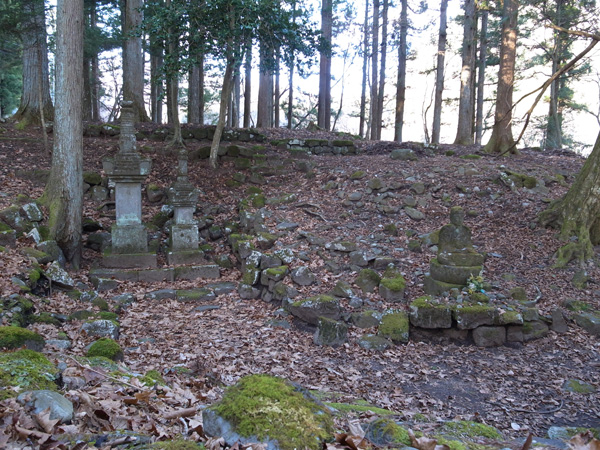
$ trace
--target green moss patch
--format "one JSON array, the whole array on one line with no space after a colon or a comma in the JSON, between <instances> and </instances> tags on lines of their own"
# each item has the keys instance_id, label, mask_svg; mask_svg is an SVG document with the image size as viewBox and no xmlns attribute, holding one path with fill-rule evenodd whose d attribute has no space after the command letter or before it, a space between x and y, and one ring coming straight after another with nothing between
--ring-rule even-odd
<instances>
[{"instance_id":1,"label":"green moss patch","mask_svg":"<svg viewBox=\"0 0 600 450\"><path fill-rule=\"evenodd\" d=\"M481 437L491 439L502 439L501 433L494 427L475 422L467 421L457 421L453 422L447 422L442 427L445 434L458 437Z\"/></svg>"},{"instance_id":2,"label":"green moss patch","mask_svg":"<svg viewBox=\"0 0 600 450\"><path fill-rule=\"evenodd\" d=\"M365 401L358 400L356 403L348 403L326 402L325 404L330 407L344 414L351 413L360 413L369 411L377 415L381 416L385 416L394 415L395 412L372 405Z\"/></svg>"},{"instance_id":3,"label":"green moss patch","mask_svg":"<svg viewBox=\"0 0 600 450\"><path fill-rule=\"evenodd\" d=\"M14 352L0 353L0 400L16 396L20 391L27 390L57 390L57 386L55 380L58 371L50 361L43 354L30 350L23 349Z\"/></svg>"},{"instance_id":4,"label":"green moss patch","mask_svg":"<svg viewBox=\"0 0 600 450\"><path fill-rule=\"evenodd\" d=\"M333 430L333 424L331 416L326 408L307 398L293 386L284 380L279 378L265 375L253 375L242 378L235 386L228 388L222 401L212 408L216 413L233 424L237 433L245 437L256 437L260 440L276 440L282 450L292 450L298 448L320 449L323 441L327 440L331 437Z\"/></svg>"},{"instance_id":5,"label":"green moss patch","mask_svg":"<svg viewBox=\"0 0 600 450\"><path fill-rule=\"evenodd\" d=\"M0 348L13 349L19 348L25 346L34 349L41 349L45 344L43 337L33 331L18 327L8 326L0 327Z\"/></svg>"},{"instance_id":6,"label":"green moss patch","mask_svg":"<svg viewBox=\"0 0 600 450\"><path fill-rule=\"evenodd\" d=\"M123 351L119 344L115 341L109 338L101 338L92 344L87 352L86 356L91 357L104 357L114 361L123 361Z\"/></svg>"},{"instance_id":7,"label":"green moss patch","mask_svg":"<svg viewBox=\"0 0 600 450\"><path fill-rule=\"evenodd\" d=\"M404 446L410 446L411 442L408 431L391 419L386 418L382 418L376 420L370 424L366 434L367 439L368 439L375 444L381 446L389 446L397 444L400 444Z\"/></svg>"}]
</instances>

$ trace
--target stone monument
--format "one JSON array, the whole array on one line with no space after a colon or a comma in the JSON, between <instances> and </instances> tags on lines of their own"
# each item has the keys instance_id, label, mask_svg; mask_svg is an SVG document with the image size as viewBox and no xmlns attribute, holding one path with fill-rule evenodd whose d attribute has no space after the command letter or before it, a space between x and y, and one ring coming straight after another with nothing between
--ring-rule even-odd
<instances>
[{"instance_id":1,"label":"stone monument","mask_svg":"<svg viewBox=\"0 0 600 450\"><path fill-rule=\"evenodd\" d=\"M123 101L121 105L121 125L119 145L119 151L114 158L104 158L102 167L115 186L116 222L111 229L112 241L111 251L104 255L102 264L106 267L124 268L157 267L156 254L148 253L148 240L146 228L142 223L142 207L141 184L150 172L151 160L143 157L136 151L135 125L133 111L133 101Z\"/></svg>"},{"instance_id":2,"label":"stone monument","mask_svg":"<svg viewBox=\"0 0 600 450\"><path fill-rule=\"evenodd\" d=\"M461 289L466 286L469 277L479 275L483 268L484 256L473 248L470 229L464 225L464 210L460 207L452 207L450 214L450 223L442 227L439 233L438 255L430 262L430 273L425 278L425 293L432 295L438 295L453 288Z\"/></svg>"},{"instance_id":3,"label":"stone monument","mask_svg":"<svg viewBox=\"0 0 600 450\"><path fill-rule=\"evenodd\" d=\"M198 226L193 216L199 196L197 189L188 181L188 159L186 149L181 149L178 156L178 175L176 181L169 190L169 197L174 210L174 222L171 227L170 238L170 250L167 256L169 264L187 264L200 262L203 258L203 252L199 251L198 230Z\"/></svg>"}]
</instances>

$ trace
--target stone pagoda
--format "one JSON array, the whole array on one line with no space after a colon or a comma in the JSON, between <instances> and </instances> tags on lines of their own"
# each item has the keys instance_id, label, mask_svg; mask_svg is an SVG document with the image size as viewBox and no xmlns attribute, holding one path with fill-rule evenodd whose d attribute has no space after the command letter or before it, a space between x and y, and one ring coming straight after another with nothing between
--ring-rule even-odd
<instances>
[{"instance_id":1,"label":"stone pagoda","mask_svg":"<svg viewBox=\"0 0 600 450\"><path fill-rule=\"evenodd\" d=\"M453 288L461 289L466 286L469 278L480 274L483 268L484 256L473 248L471 240L471 231L464 224L464 210L460 207L452 207L450 214L450 223L442 227L439 233L438 254L430 263L430 273L425 278L424 290L427 294L438 295L444 292L448 292Z\"/></svg>"},{"instance_id":2,"label":"stone pagoda","mask_svg":"<svg viewBox=\"0 0 600 450\"><path fill-rule=\"evenodd\" d=\"M121 105L121 126L119 146L119 151L114 158L104 158L102 167L115 186L116 222L111 229L112 241L111 251L104 255L102 265L106 267L125 268L157 267L156 253L148 253L148 238L146 229L142 222L142 195L141 186L144 179L148 176L151 166L151 159L142 157L137 151L136 144L133 102L124 100Z\"/></svg>"},{"instance_id":3,"label":"stone pagoda","mask_svg":"<svg viewBox=\"0 0 600 450\"><path fill-rule=\"evenodd\" d=\"M195 210L199 195L198 190L189 182L188 175L188 159L186 149L181 149L178 156L178 174L177 179L169 190L169 198L174 210L173 224L170 233L170 250L167 256L169 265L198 263L204 259L203 252L199 250L198 227L193 215Z\"/></svg>"}]
</instances>

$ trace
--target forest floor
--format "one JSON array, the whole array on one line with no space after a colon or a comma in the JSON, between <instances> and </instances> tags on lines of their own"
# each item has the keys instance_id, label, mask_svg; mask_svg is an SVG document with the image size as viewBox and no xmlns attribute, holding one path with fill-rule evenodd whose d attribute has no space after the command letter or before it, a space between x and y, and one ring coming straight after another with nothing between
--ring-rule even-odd
<instances>
[{"instance_id":1,"label":"forest floor","mask_svg":"<svg viewBox=\"0 0 600 450\"><path fill-rule=\"evenodd\" d=\"M423 432L443 420L473 420L496 426L509 439L526 436L530 432L543 437L550 426L600 427L600 340L570 322L569 331L512 347L482 348L450 342L410 342L378 353L360 348L355 340L364 330L349 329L349 342L337 348L315 346L311 331L295 325L288 329L271 324L280 305L257 300L241 300L235 291L212 301L219 309L196 311L196 305L174 301L157 302L144 297L147 292L163 288L191 288L203 283L189 282L151 284L122 282L117 290L99 294L111 304L113 296L131 292L137 301L120 313L120 343L125 350L124 364L133 372L161 371L172 388L165 409L183 408L194 402L210 404L220 399L225 388L246 374L265 373L280 376L312 389L327 392L340 403L362 400L394 412L396 419L409 422L422 414L432 422L420 428ZM469 213L466 221L479 251L488 253L483 277L503 294L521 286L546 315L569 299L577 299L600 311L600 255L584 267L573 264L563 269L553 268L553 254L562 245L553 230L536 227L536 215L548 206L548 201L563 196L585 160L572 152L523 149L519 155L497 158L482 154L480 159L464 159L460 156L478 153L479 148L447 145L425 152L419 144L363 141L361 154L354 156L311 156L314 167L309 174L291 171L268 177L266 184L259 186L266 198L295 193L297 200L292 204L267 205L267 225L273 229L281 220L300 224L295 231L281 233L278 243L304 255L303 263L317 275L317 285L297 288L304 297L328 292L339 279L352 283L356 274L346 271L335 275L326 269L323 255L298 236L300 232L314 233L329 240L352 240L365 249L382 249L397 260L407 282L406 297L411 300L423 294L423 278L434 255L426 246L419 253L406 249L413 230L418 236L438 229L449 221L449 206L461 205ZM94 398L104 415L81 417L65 432L131 428L161 437L182 433L181 421L164 418L164 409L125 402L132 394L118 395L110 380L96 380L95 388L69 395L83 405L85 396ZM22 170L49 169L50 161L37 132L17 132L8 124L0 124L0 209L8 206L20 192L37 199L44 187L20 175ZM209 168L207 160L189 162L190 181L201 190L198 211L213 217L216 225L237 220L239 200L247 197L248 182L231 188L225 184L237 171L232 160L223 160L217 170ZM375 177L396 185L394 203L400 205L404 196L415 196L425 217L417 222L400 210L397 214L382 214L374 201L356 205L345 201L351 192L366 192L366 181ZM167 188L175 181L177 161L164 142L138 141L138 147L154 160L148 182ZM33 242L21 238L16 248L0 254L0 297L19 291L10 278L26 270L30 262L19 251ZM49 339L65 331L73 342L71 350L44 349L52 359L81 355L92 340L79 330L79 324L68 322L60 328L40 323L31 327ZM117 153L117 138L84 138L84 170L102 172L102 158ZM83 308L81 303L56 290L49 297L32 297L38 310L67 314ZM499 180L499 173L509 170L544 180L547 190L511 189ZM115 211L97 210L99 203L85 197L84 216L97 220L109 231ZM101 254L85 248L82 269L70 272L74 278L89 285L89 270ZM599 389L590 394L568 392L563 386L568 379L581 380ZM419 158L415 161L391 160L391 149L413 147ZM584 289L576 289L571 279L583 269L589 278ZM149 220L162 206L148 203L144 195L144 220ZM386 303L375 294L362 295L380 309L399 306ZM240 269L222 271L221 281L240 281ZM224 239L209 242L217 254L231 252ZM285 158L287 151L267 145L269 158ZM413 182L422 182L427 190L420 196L410 190ZM396 235L384 235L383 228L392 223L398 227ZM177 374L176 366L186 366L194 376ZM367 177L355 181L349 176L361 169ZM289 136L287 131L276 131L269 139ZM360 418L368 421L373 413L363 412ZM190 430L198 423L186 419ZM202 144L188 143L189 151Z\"/></svg>"}]
</instances>

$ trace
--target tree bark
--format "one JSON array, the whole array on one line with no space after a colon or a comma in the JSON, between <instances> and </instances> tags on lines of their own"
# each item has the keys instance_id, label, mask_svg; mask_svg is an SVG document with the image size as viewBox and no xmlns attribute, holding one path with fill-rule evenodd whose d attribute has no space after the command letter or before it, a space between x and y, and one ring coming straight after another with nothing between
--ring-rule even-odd
<instances>
[{"instance_id":1,"label":"tree bark","mask_svg":"<svg viewBox=\"0 0 600 450\"><path fill-rule=\"evenodd\" d=\"M473 75L475 63L475 32L476 28L475 17L475 0L465 0L465 5L462 58L462 66L460 79L461 83L460 88L460 92L457 133L454 143L461 145L469 145L473 144L473 103L472 99L473 95L472 87L473 83Z\"/></svg>"},{"instance_id":2,"label":"tree bark","mask_svg":"<svg viewBox=\"0 0 600 450\"><path fill-rule=\"evenodd\" d=\"M268 68L266 60L269 57L263 53L272 51L265 48L265 50L261 51L261 58L259 80L259 87L257 111L257 127L264 128L271 128L273 125L273 77L272 70Z\"/></svg>"},{"instance_id":3,"label":"tree bark","mask_svg":"<svg viewBox=\"0 0 600 450\"><path fill-rule=\"evenodd\" d=\"M210 167L216 169L218 165L217 159L218 157L218 151L223 131L225 126L227 107L231 96L232 88L233 72L234 60L227 61L226 69L223 80L220 103L219 115L212 142L209 160Z\"/></svg>"},{"instance_id":4,"label":"tree bark","mask_svg":"<svg viewBox=\"0 0 600 450\"><path fill-rule=\"evenodd\" d=\"M199 64L194 65L190 71L189 75L188 98L188 123L195 124L202 124L201 118L203 107L203 93L204 89L202 81L203 81L203 71L202 62L203 58L201 58Z\"/></svg>"},{"instance_id":5,"label":"tree bark","mask_svg":"<svg viewBox=\"0 0 600 450\"><path fill-rule=\"evenodd\" d=\"M553 81L550 87L549 109L546 128L546 136L543 147L546 149L562 147L562 114L559 97L559 93L564 82L564 77L560 77ZM554 43L551 55L552 69L552 73L556 73L563 62L563 57L566 37L564 33L554 29L553 39ZM554 22L559 26L563 26L562 19L562 12L564 5L564 0L556 0L556 14Z\"/></svg>"},{"instance_id":6,"label":"tree bark","mask_svg":"<svg viewBox=\"0 0 600 450\"><path fill-rule=\"evenodd\" d=\"M440 11L440 20L438 44L436 75L435 95L434 100L434 109L432 129L432 144L438 144L440 143L442 104L444 85L444 70L447 35L447 8L448 0L441 0Z\"/></svg>"},{"instance_id":7,"label":"tree bark","mask_svg":"<svg viewBox=\"0 0 600 450\"><path fill-rule=\"evenodd\" d=\"M562 240L570 242L558 250L556 257L556 267L565 267L573 258L581 263L594 256L594 245L600 244L600 197L597 193L600 189L600 135L599 135L592 151L568 192L563 198L555 202L545 211L540 214L539 221L543 226L551 226L560 229L559 236Z\"/></svg>"},{"instance_id":8,"label":"tree bark","mask_svg":"<svg viewBox=\"0 0 600 450\"><path fill-rule=\"evenodd\" d=\"M368 67L368 49L369 51L368 29L369 1L365 0L365 13L363 27L363 43L362 47L363 53L362 79L360 107L359 132L359 136L365 137L366 107L366 91Z\"/></svg>"},{"instance_id":9,"label":"tree bark","mask_svg":"<svg viewBox=\"0 0 600 450\"><path fill-rule=\"evenodd\" d=\"M279 49L277 52L275 74L274 99L274 127L279 129L280 123L280 94L281 96L280 89L280 54Z\"/></svg>"},{"instance_id":10,"label":"tree bark","mask_svg":"<svg viewBox=\"0 0 600 450\"><path fill-rule=\"evenodd\" d=\"M48 207L50 235L56 241L63 251L67 260L74 268L78 268L80 263L83 204L83 129L82 122L83 72L83 0L57 0L56 75L56 113L54 129L55 137L50 176L42 198L43 203Z\"/></svg>"},{"instance_id":11,"label":"tree bark","mask_svg":"<svg viewBox=\"0 0 600 450\"><path fill-rule=\"evenodd\" d=\"M322 0L321 17L321 30L323 41L329 46L320 52L319 98L317 116L317 125L324 130L330 130L331 110L331 57L332 35L333 11L332 0Z\"/></svg>"},{"instance_id":12,"label":"tree bark","mask_svg":"<svg viewBox=\"0 0 600 450\"><path fill-rule=\"evenodd\" d=\"M27 0L23 5L27 19L23 25L22 37L23 47L22 55L23 63L23 92L19 108L13 118L24 125L33 124L40 124L41 120L40 110L43 109L45 120L53 120L54 114L54 109L50 95L47 46L44 7L44 2L40 0ZM42 95L40 100L40 86Z\"/></svg>"},{"instance_id":13,"label":"tree bark","mask_svg":"<svg viewBox=\"0 0 600 450\"><path fill-rule=\"evenodd\" d=\"M484 152L502 154L506 152L517 153L514 139L512 133L512 118L514 75L516 59L517 29L518 0L505 0L503 11L502 40L500 52L500 62L498 79L495 115L495 120L490 140L484 148Z\"/></svg>"},{"instance_id":14,"label":"tree bark","mask_svg":"<svg viewBox=\"0 0 600 450\"><path fill-rule=\"evenodd\" d=\"M123 46L123 99L134 102L135 117L137 122L149 122L150 120L146 112L143 93L144 87L144 62L141 37L135 35L137 28L142 24L142 14L141 9L143 5L143 0L124 0L124 6L123 11L124 15L123 24L124 45Z\"/></svg>"},{"instance_id":15,"label":"tree bark","mask_svg":"<svg viewBox=\"0 0 600 450\"><path fill-rule=\"evenodd\" d=\"M480 43L478 67L477 96L476 125L476 134L475 143L480 146L483 132L483 116L484 98L485 76L487 52L487 38L488 18L489 12L486 10L482 10L481 15L482 23L480 33Z\"/></svg>"},{"instance_id":16,"label":"tree bark","mask_svg":"<svg viewBox=\"0 0 600 450\"><path fill-rule=\"evenodd\" d=\"M250 128L251 116L251 82L252 60L252 43L251 38L246 45L245 53L244 72L245 72L244 79L244 105L243 128Z\"/></svg>"},{"instance_id":17,"label":"tree bark","mask_svg":"<svg viewBox=\"0 0 600 450\"><path fill-rule=\"evenodd\" d=\"M162 71L163 61L163 45L151 36L150 39L150 51L151 55L150 60L150 78L151 88L150 97L152 122L160 124L163 118L163 75Z\"/></svg>"},{"instance_id":18,"label":"tree bark","mask_svg":"<svg viewBox=\"0 0 600 450\"><path fill-rule=\"evenodd\" d=\"M400 33L398 52L398 72L396 97L395 120L395 125L394 140L397 142L402 142L403 123L403 119L405 107L406 75L407 43L408 21L408 0L401 0Z\"/></svg>"},{"instance_id":19,"label":"tree bark","mask_svg":"<svg viewBox=\"0 0 600 450\"><path fill-rule=\"evenodd\" d=\"M378 101L377 109L378 113L377 128L377 139L381 139L383 120L384 98L387 52L387 43L388 35L387 31L388 23L389 0L383 0L382 19L381 57L379 78Z\"/></svg>"},{"instance_id":20,"label":"tree bark","mask_svg":"<svg viewBox=\"0 0 600 450\"><path fill-rule=\"evenodd\" d=\"M371 104L370 119L371 124L370 139L375 140L377 139L377 132L378 128L377 121L379 117L378 104L378 75L379 65L378 61L379 45L379 24L380 4L380 0L373 0L373 15L372 38L372 63L371 70L372 74L371 81L371 96L370 100Z\"/></svg>"}]
</instances>

